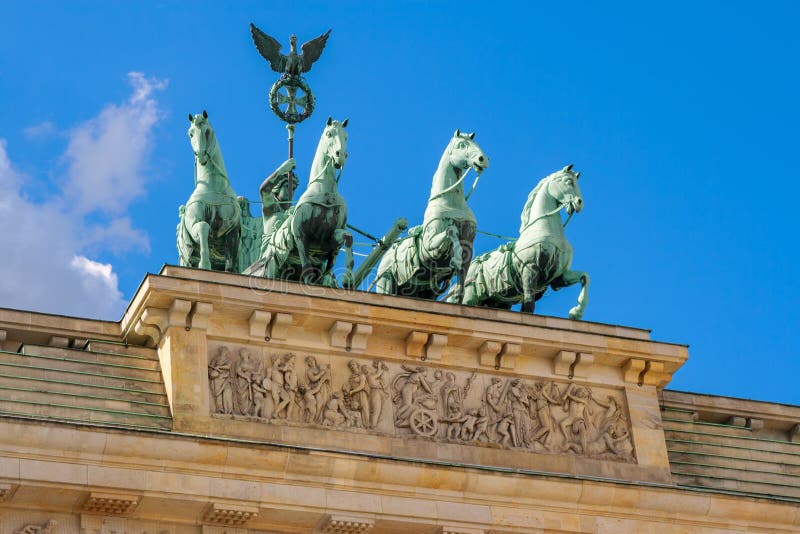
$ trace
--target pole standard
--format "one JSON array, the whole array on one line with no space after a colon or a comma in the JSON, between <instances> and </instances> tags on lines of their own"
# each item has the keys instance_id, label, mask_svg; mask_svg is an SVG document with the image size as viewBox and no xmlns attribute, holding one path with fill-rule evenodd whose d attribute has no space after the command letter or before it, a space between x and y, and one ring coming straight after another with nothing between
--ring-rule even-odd
<instances>
[{"instance_id":1,"label":"pole standard","mask_svg":"<svg viewBox=\"0 0 800 534\"><path fill-rule=\"evenodd\" d=\"M288 132L288 157L289 159L293 158L294 134L295 128L295 124L287 124L286 128ZM289 200L293 199L293 181L291 176L292 172L290 170L289 175L288 186L288 190Z\"/></svg>"}]
</instances>

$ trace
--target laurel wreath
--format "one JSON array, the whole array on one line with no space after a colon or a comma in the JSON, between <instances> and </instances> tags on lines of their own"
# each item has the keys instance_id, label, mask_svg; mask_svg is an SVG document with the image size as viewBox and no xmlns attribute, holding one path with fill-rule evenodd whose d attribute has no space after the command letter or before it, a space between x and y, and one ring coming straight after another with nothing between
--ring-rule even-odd
<instances>
[{"instance_id":1,"label":"laurel wreath","mask_svg":"<svg viewBox=\"0 0 800 534\"><path fill-rule=\"evenodd\" d=\"M290 124L298 123L308 118L314 112L315 99L309 87L301 77L295 76L284 76L275 83L271 88L269 94L270 109L282 120ZM301 89L306 93L306 104L302 113L290 112L284 112L279 108L278 91L285 86L294 87Z\"/></svg>"}]
</instances>

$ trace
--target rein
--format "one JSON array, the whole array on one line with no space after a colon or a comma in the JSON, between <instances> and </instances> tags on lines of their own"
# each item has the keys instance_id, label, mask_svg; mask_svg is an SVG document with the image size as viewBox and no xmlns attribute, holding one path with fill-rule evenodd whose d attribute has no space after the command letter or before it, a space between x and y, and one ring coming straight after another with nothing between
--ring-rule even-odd
<instances>
[{"instance_id":1,"label":"rein","mask_svg":"<svg viewBox=\"0 0 800 534\"><path fill-rule=\"evenodd\" d=\"M217 163L215 159L209 152L211 148L210 144L204 148L202 152L206 155L213 168L229 182L230 182L229 178L225 170ZM197 180L199 160L199 154L195 154L194 177L194 185L197 186ZM214 142L215 147L217 144L216 135L212 130Z\"/></svg>"},{"instance_id":2,"label":"rein","mask_svg":"<svg viewBox=\"0 0 800 534\"><path fill-rule=\"evenodd\" d=\"M333 165L333 157L328 156L321 170L314 178L310 180L308 184L309 186L314 183L324 181L324 175L327 171L328 167ZM339 170L338 176L334 176L334 181L338 186L344 167L343 163Z\"/></svg>"},{"instance_id":3,"label":"rein","mask_svg":"<svg viewBox=\"0 0 800 534\"><path fill-rule=\"evenodd\" d=\"M462 184L468 173L471 167L467 167L461 177L454 183L450 186L429 198L428 202L435 200L453 191L461 184ZM481 176L481 172L478 172L475 180L469 193L465 196L465 200L468 200L474 192ZM453 145L448 152L448 157L451 155L455 147Z\"/></svg>"},{"instance_id":4,"label":"rein","mask_svg":"<svg viewBox=\"0 0 800 534\"><path fill-rule=\"evenodd\" d=\"M541 215L530 221L520 230L520 235L531 226L537 222L542 219L558 213L558 212L568 204L568 202L562 202L557 207L550 211ZM562 227L566 227L567 224L573 215L570 214L565 222L564 222Z\"/></svg>"}]
</instances>

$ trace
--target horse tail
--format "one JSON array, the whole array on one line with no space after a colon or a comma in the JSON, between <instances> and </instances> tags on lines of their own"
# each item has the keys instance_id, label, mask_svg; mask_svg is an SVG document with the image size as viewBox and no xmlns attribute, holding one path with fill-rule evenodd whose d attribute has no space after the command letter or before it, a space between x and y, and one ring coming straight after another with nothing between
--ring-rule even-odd
<instances>
[{"instance_id":1,"label":"horse tail","mask_svg":"<svg viewBox=\"0 0 800 534\"><path fill-rule=\"evenodd\" d=\"M385 252L378 265L375 279L370 283L367 289L367 292L372 291L381 279L385 276L387 271L391 269L391 265L382 271L382 267L385 259L393 265L396 261L396 253L398 242L394 242Z\"/></svg>"},{"instance_id":2,"label":"horse tail","mask_svg":"<svg viewBox=\"0 0 800 534\"><path fill-rule=\"evenodd\" d=\"M179 258L179 264L183 266L191 266L191 257L193 250L193 241L186 227L186 221L185 212L186 206L181 205L179 209L179 221L177 228L176 244Z\"/></svg>"}]
</instances>

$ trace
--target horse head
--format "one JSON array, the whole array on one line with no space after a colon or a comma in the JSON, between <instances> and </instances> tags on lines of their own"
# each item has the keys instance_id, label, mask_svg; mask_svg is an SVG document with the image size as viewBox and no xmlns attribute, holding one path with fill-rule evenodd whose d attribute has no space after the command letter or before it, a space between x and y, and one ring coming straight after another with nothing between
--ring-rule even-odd
<instances>
[{"instance_id":1,"label":"horse head","mask_svg":"<svg viewBox=\"0 0 800 534\"><path fill-rule=\"evenodd\" d=\"M327 159L333 162L334 169L341 169L344 165L348 155L346 150L347 138L347 134L345 130L349 119L340 122L329 117L321 137L320 145Z\"/></svg>"},{"instance_id":2,"label":"horse head","mask_svg":"<svg viewBox=\"0 0 800 534\"><path fill-rule=\"evenodd\" d=\"M196 159L201 166L205 166L211 157L211 150L215 148L216 138L213 129L210 124L207 113L205 110L200 114L195 115L189 114L190 126L188 130L188 134Z\"/></svg>"},{"instance_id":3,"label":"horse head","mask_svg":"<svg viewBox=\"0 0 800 534\"><path fill-rule=\"evenodd\" d=\"M539 181L529 195L521 215L520 234L533 225L536 221L559 212L561 207L565 207L569 215L582 210L583 206L582 194L578 182L581 172L574 172L572 163L562 169L551 174ZM533 207L540 192L550 197L555 205L555 209L547 213L542 213ZM550 209L545 207L548 204L541 204L542 209Z\"/></svg>"},{"instance_id":4,"label":"horse head","mask_svg":"<svg viewBox=\"0 0 800 534\"><path fill-rule=\"evenodd\" d=\"M450 164L455 168L464 170L471 167L480 173L489 166L489 159L474 140L475 133L462 133L457 129L450 143L449 154Z\"/></svg>"},{"instance_id":5,"label":"horse head","mask_svg":"<svg viewBox=\"0 0 800 534\"><path fill-rule=\"evenodd\" d=\"M574 173L572 164L566 166L561 170L554 174L548 185L548 193L555 198L558 203L565 206L568 214L570 215L581 211L583 207L583 200L581 191L578 182L580 176L580 172Z\"/></svg>"}]
</instances>

